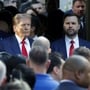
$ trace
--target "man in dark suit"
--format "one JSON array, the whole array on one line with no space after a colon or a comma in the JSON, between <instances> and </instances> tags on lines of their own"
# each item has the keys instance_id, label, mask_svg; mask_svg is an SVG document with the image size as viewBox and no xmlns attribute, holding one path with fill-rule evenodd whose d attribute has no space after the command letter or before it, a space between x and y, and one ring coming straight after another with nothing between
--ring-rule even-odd
<instances>
[{"instance_id":1,"label":"man in dark suit","mask_svg":"<svg viewBox=\"0 0 90 90\"><path fill-rule=\"evenodd\" d=\"M90 82L90 74L89 76L90 70L90 63L87 59L82 56L78 55L74 55L68 58L63 66L63 71L62 69L63 73L63 79L61 80L59 85L56 90L87 90L85 89L89 86Z\"/></svg>"},{"instance_id":2,"label":"man in dark suit","mask_svg":"<svg viewBox=\"0 0 90 90\"><path fill-rule=\"evenodd\" d=\"M28 37L30 32L31 26L31 19L30 15L24 14L16 14L14 18L13 19L13 29L15 33L16 34L4 40L0 41L0 45L1 45L0 49L3 51L5 51L11 54L15 55L19 54L23 54L24 56L28 56L29 52L31 48L31 45L33 40L29 38ZM23 43L21 42L24 41ZM26 54L27 52L27 55L25 55ZM24 43L24 46L23 45ZM24 47L24 50L23 49ZM24 51L24 54L23 53Z\"/></svg>"},{"instance_id":3,"label":"man in dark suit","mask_svg":"<svg viewBox=\"0 0 90 90\"><path fill-rule=\"evenodd\" d=\"M72 5L72 9L71 9L65 12L68 13L73 13L77 15L79 17L80 21L80 25L79 36L85 39L86 39L86 30L87 32L86 28L87 30L86 25L86 14L85 16L86 8L86 0L73 0Z\"/></svg>"},{"instance_id":4,"label":"man in dark suit","mask_svg":"<svg viewBox=\"0 0 90 90\"><path fill-rule=\"evenodd\" d=\"M64 36L63 38L56 41L51 44L52 51L56 51L62 54L64 58L66 58L70 56L69 53L70 53L71 41L73 41L73 45L74 49L73 50L76 48L78 48L80 46L85 46L89 48L90 48L90 43L89 42L78 37L78 32L80 28L80 23L78 22L80 22L78 18L75 14L65 14L64 19L63 26L65 34L65 38Z\"/></svg>"}]
</instances>

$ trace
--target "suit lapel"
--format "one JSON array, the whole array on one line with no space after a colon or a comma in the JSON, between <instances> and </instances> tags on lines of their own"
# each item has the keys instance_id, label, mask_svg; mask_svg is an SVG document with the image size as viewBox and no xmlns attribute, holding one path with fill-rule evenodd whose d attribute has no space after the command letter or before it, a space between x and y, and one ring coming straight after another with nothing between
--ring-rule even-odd
<instances>
[{"instance_id":1,"label":"suit lapel","mask_svg":"<svg viewBox=\"0 0 90 90\"><path fill-rule=\"evenodd\" d=\"M67 58L67 54L66 47L65 39L64 37L61 41L60 45L61 47L60 46L61 50L61 51L64 56L64 58Z\"/></svg>"},{"instance_id":2,"label":"suit lapel","mask_svg":"<svg viewBox=\"0 0 90 90\"><path fill-rule=\"evenodd\" d=\"M10 41L11 45L10 43L12 51L15 53L20 54L21 53L19 45L17 40L15 36L14 35L11 39L11 43Z\"/></svg>"}]
</instances>

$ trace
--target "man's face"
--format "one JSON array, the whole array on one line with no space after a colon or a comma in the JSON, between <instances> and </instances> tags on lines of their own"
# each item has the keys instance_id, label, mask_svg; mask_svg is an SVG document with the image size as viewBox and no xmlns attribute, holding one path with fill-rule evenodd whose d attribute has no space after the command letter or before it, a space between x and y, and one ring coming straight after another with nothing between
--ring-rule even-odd
<instances>
[{"instance_id":1,"label":"man's face","mask_svg":"<svg viewBox=\"0 0 90 90\"><path fill-rule=\"evenodd\" d=\"M31 27L31 23L30 19L26 18L22 18L21 20L20 18L20 22L18 24L14 25L14 30L15 34L16 34L20 37L22 38L23 37L31 35L30 34Z\"/></svg>"},{"instance_id":2,"label":"man's face","mask_svg":"<svg viewBox=\"0 0 90 90\"><path fill-rule=\"evenodd\" d=\"M65 62L64 60L61 60L61 64L59 68L58 67L57 79L59 82L61 80L63 75L62 74L62 69Z\"/></svg>"},{"instance_id":3,"label":"man's face","mask_svg":"<svg viewBox=\"0 0 90 90\"><path fill-rule=\"evenodd\" d=\"M86 3L83 1L76 1L73 6L72 9L75 14L81 17L82 16L85 14L86 8Z\"/></svg>"},{"instance_id":4,"label":"man's face","mask_svg":"<svg viewBox=\"0 0 90 90\"><path fill-rule=\"evenodd\" d=\"M44 6L40 3L35 3L37 4L32 4L32 8L33 8L40 14L42 14L46 12L46 10Z\"/></svg>"},{"instance_id":5,"label":"man's face","mask_svg":"<svg viewBox=\"0 0 90 90\"><path fill-rule=\"evenodd\" d=\"M87 66L84 72L79 74L80 75L79 84L80 85L86 88L88 88L88 87L90 84L90 64L88 65Z\"/></svg>"},{"instance_id":6,"label":"man's face","mask_svg":"<svg viewBox=\"0 0 90 90\"><path fill-rule=\"evenodd\" d=\"M75 36L77 34L80 27L78 20L76 16L69 16L65 18L63 26L64 30L66 35L70 37L73 36Z\"/></svg>"}]
</instances>

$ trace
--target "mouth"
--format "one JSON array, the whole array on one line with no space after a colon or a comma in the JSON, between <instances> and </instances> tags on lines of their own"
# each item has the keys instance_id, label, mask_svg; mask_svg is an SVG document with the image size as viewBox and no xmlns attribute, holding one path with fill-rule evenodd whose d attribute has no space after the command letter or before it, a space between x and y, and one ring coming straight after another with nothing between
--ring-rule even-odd
<instances>
[{"instance_id":1,"label":"mouth","mask_svg":"<svg viewBox=\"0 0 90 90\"><path fill-rule=\"evenodd\" d=\"M68 29L68 31L75 31L72 29Z\"/></svg>"}]
</instances>

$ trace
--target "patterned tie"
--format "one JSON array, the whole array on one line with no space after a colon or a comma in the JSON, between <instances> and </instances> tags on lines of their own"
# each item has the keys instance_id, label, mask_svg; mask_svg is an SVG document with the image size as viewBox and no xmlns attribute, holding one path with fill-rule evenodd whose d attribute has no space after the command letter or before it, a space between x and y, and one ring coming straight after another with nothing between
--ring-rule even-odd
<instances>
[{"instance_id":1,"label":"patterned tie","mask_svg":"<svg viewBox=\"0 0 90 90\"><path fill-rule=\"evenodd\" d=\"M21 43L22 43L22 51L21 51L23 56L27 57L28 55L25 45L25 40L23 39Z\"/></svg>"},{"instance_id":2,"label":"patterned tie","mask_svg":"<svg viewBox=\"0 0 90 90\"><path fill-rule=\"evenodd\" d=\"M71 46L70 44L69 55L70 56L72 56L74 49L74 41L72 39L70 42Z\"/></svg>"}]
</instances>

